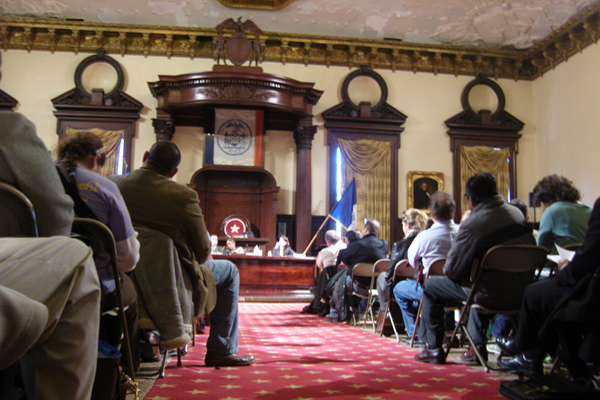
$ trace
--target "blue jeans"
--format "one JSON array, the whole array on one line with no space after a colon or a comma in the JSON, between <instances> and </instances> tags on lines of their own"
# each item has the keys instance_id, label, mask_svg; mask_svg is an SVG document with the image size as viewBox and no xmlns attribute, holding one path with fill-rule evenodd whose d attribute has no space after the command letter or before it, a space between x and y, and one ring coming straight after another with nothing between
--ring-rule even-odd
<instances>
[{"instance_id":1,"label":"blue jeans","mask_svg":"<svg viewBox=\"0 0 600 400\"><path fill-rule=\"evenodd\" d=\"M210 314L210 331L206 346L208 352L213 352L224 355L237 353L239 349L238 305L239 285L240 281L238 269L232 262L225 260L206 260L205 265L210 268L214 275L217 291L217 302L215 307Z\"/></svg>"},{"instance_id":2,"label":"blue jeans","mask_svg":"<svg viewBox=\"0 0 600 400\"><path fill-rule=\"evenodd\" d=\"M401 310L406 330L408 336L412 337L414 330L416 317L419 305L423 292L421 285L417 285L415 280L409 279L398 282L393 290L393 294Z\"/></svg>"}]
</instances>

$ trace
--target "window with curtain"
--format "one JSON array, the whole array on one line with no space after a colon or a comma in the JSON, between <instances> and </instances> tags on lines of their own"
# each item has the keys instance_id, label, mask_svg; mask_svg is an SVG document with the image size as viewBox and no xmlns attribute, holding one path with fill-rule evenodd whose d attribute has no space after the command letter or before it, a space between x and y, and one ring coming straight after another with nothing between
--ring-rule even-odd
<instances>
[{"instance_id":1,"label":"window with curtain","mask_svg":"<svg viewBox=\"0 0 600 400\"><path fill-rule=\"evenodd\" d=\"M379 141L363 139L357 140L338 139L340 154L340 171L339 178L342 184L335 182L336 187L342 190L355 178L358 210L358 228L361 229L364 225L365 218L377 219L381 225L381 231L379 237L390 242L391 238L390 228L391 224L390 209L391 194L390 185L391 163L391 143L386 141Z\"/></svg>"}]
</instances>

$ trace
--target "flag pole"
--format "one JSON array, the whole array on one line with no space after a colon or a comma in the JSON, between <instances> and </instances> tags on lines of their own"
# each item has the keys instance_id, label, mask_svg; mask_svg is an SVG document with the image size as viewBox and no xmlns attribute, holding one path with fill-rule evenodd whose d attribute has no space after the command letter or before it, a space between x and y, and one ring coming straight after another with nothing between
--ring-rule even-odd
<instances>
[{"instance_id":1,"label":"flag pole","mask_svg":"<svg viewBox=\"0 0 600 400\"><path fill-rule=\"evenodd\" d=\"M330 218L338 223L346 230L348 230L349 229L345 226L338 220L329 214L328 214L326 218L321 225L311 240L302 254L305 255L308 250L316 238L320 231L321 231L328 220Z\"/></svg>"}]
</instances>

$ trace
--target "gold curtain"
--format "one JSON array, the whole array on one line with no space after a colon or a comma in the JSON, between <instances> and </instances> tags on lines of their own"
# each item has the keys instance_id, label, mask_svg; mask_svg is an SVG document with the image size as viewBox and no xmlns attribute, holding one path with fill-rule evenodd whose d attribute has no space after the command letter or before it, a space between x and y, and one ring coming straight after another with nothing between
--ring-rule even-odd
<instances>
[{"instance_id":1,"label":"gold curtain","mask_svg":"<svg viewBox=\"0 0 600 400\"><path fill-rule=\"evenodd\" d=\"M66 132L67 135L71 135L81 131L87 131L91 132L100 138L106 150L106 161L102 169L100 174L106 177L115 174L118 154L118 147L120 140L124 135L124 131L120 130L115 131L105 130L99 128L83 129L75 129L67 127ZM129 167L125 164L125 171Z\"/></svg>"},{"instance_id":2,"label":"gold curtain","mask_svg":"<svg viewBox=\"0 0 600 400\"><path fill-rule=\"evenodd\" d=\"M358 229L363 227L365 217L379 220L381 227L380 238L390 241L390 209L391 193L390 189L391 159L391 146L390 142L367 140L348 140L338 139L344 162L342 166L342 179L345 188L355 177L356 183L358 214Z\"/></svg>"},{"instance_id":3,"label":"gold curtain","mask_svg":"<svg viewBox=\"0 0 600 400\"><path fill-rule=\"evenodd\" d=\"M508 202L509 188L509 165L508 161L510 156L509 148L504 148L500 149L484 146L461 146L461 194L464 194L467 180L474 174L484 172L488 172L495 176L497 181L498 191ZM461 197L463 211L468 209L464 196Z\"/></svg>"}]
</instances>

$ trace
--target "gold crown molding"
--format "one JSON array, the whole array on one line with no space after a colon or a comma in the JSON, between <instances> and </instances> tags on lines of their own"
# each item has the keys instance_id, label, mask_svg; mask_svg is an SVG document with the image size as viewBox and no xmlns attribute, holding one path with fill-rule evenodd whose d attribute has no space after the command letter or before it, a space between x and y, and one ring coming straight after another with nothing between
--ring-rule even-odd
<instances>
[{"instance_id":1,"label":"gold crown molding","mask_svg":"<svg viewBox=\"0 0 600 400\"><path fill-rule=\"evenodd\" d=\"M386 69L430 73L476 76L482 74L490 77L527 80L533 80L596 41L600 38L600 4L577 17L534 47L526 51L503 49L494 50L444 45L429 45L387 40L372 40L265 32L265 36L260 37L262 51L261 62L299 63L307 65L345 66L349 68L366 65L373 69ZM0 18L0 45L4 50L15 49L53 52L57 51L94 53L101 47L109 54L203 58L216 59L213 43L218 34L214 28L183 28L159 26L109 24L36 19Z\"/></svg>"},{"instance_id":2,"label":"gold crown molding","mask_svg":"<svg viewBox=\"0 0 600 400\"><path fill-rule=\"evenodd\" d=\"M219 2L227 7L234 8L252 9L271 10L279 10L283 8L291 3L296 0L218 0Z\"/></svg>"}]
</instances>

